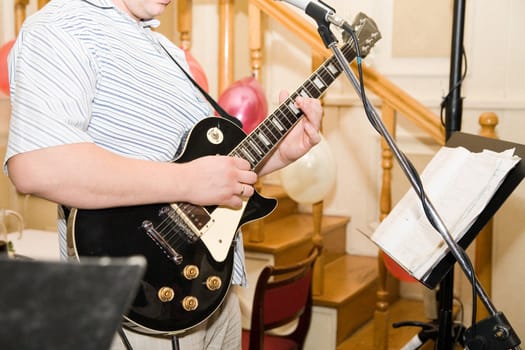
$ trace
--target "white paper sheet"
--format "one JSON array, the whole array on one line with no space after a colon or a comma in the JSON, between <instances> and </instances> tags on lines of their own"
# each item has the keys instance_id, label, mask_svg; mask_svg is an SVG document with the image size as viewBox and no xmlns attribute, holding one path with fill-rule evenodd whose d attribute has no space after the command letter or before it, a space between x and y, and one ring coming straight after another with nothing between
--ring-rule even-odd
<instances>
[{"instance_id":1,"label":"white paper sheet","mask_svg":"<svg viewBox=\"0 0 525 350\"><path fill-rule=\"evenodd\" d=\"M519 161L520 157L514 155L514 148L500 153L487 150L475 154L462 147L453 148L443 147L426 167L421 176L425 192L454 239L458 241L469 229L490 200L509 172ZM432 227L424 213L419 199L414 190L410 189L370 237L371 240L403 267L414 277L420 280L441 260L448 250L448 246L437 231Z\"/></svg>"}]
</instances>

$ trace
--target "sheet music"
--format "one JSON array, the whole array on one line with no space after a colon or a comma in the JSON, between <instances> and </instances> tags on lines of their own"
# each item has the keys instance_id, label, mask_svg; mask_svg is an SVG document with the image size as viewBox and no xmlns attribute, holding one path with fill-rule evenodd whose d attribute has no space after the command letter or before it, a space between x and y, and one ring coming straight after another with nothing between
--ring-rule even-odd
<instances>
[{"instance_id":1,"label":"sheet music","mask_svg":"<svg viewBox=\"0 0 525 350\"><path fill-rule=\"evenodd\" d=\"M462 147L442 147L426 167L421 176L425 192L454 239L458 241L469 229L490 200L509 172L520 160L512 148L500 153L488 150L476 154ZM414 190L410 189L378 227L369 238L413 276L420 280L431 272L431 268L443 258L449 249L439 233L430 224L423 211L421 203Z\"/></svg>"}]
</instances>

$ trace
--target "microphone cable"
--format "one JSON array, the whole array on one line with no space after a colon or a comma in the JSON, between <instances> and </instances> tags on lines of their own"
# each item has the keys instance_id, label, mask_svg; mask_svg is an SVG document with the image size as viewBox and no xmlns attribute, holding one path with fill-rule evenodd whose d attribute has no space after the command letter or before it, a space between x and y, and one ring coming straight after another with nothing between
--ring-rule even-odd
<instances>
[{"instance_id":1,"label":"microphone cable","mask_svg":"<svg viewBox=\"0 0 525 350\"><path fill-rule=\"evenodd\" d=\"M342 27L345 33L350 35L354 44L356 55L359 85L357 88L364 107L365 113L369 121L376 131L385 139L391 139L386 128L382 127L382 121L377 116L366 95L364 84L362 65L362 58L360 53L359 42L354 30L346 21ZM429 222L442 236L449 235L448 230L446 233L442 231L440 223L436 221L433 215L429 200L424 190L422 182L417 171L411 162L402 151L394 147L391 151L399 158L398 160L405 163L407 167L403 169L412 183L413 187L419 198L425 214ZM453 239L447 243L452 244L465 263L465 272L470 281L472 288L472 327L474 328L476 324L477 305L477 293L476 286L478 283L471 260L462 247ZM452 251L452 247L448 247Z\"/></svg>"}]
</instances>

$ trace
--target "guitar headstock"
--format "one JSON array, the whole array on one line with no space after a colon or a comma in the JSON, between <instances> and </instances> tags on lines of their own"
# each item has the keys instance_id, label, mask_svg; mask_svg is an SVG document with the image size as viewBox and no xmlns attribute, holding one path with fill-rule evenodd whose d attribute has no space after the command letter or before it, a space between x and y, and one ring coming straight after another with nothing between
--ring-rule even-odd
<instances>
[{"instance_id":1,"label":"guitar headstock","mask_svg":"<svg viewBox=\"0 0 525 350\"><path fill-rule=\"evenodd\" d=\"M356 34L358 41L361 57L366 57L370 51L377 41L381 40L381 34L378 29L374 21L369 17L363 13L359 12L356 16L352 24L353 29ZM351 35L343 31L343 41L348 44L354 45Z\"/></svg>"}]
</instances>

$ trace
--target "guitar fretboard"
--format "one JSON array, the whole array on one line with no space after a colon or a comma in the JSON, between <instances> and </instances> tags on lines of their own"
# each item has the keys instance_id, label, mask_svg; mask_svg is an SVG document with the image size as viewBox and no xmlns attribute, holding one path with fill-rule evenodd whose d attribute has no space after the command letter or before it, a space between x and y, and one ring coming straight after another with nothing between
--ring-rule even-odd
<instances>
[{"instance_id":1,"label":"guitar fretboard","mask_svg":"<svg viewBox=\"0 0 525 350\"><path fill-rule=\"evenodd\" d=\"M336 58L333 56L328 59L293 93L271 114L252 131L237 147L233 149L230 155L245 159L250 162L252 169L256 169L261 162L279 143L299 120L302 116L303 112L295 106L294 102L297 96L316 98L321 97L327 89L341 73L342 69ZM341 51L346 58L350 63L356 56L353 41L351 40L342 46Z\"/></svg>"}]
</instances>

